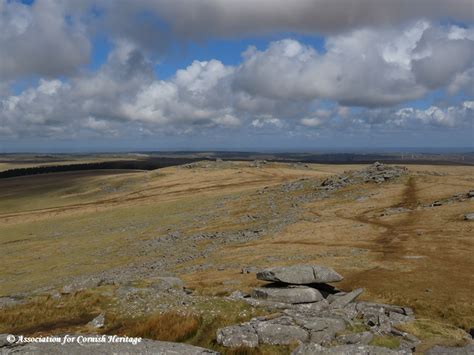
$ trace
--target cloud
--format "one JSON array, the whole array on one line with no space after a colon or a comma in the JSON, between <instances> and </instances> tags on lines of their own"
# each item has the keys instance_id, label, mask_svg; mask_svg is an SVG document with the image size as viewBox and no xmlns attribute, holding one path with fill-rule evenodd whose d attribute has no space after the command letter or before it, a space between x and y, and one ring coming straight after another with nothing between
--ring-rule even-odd
<instances>
[{"instance_id":1,"label":"cloud","mask_svg":"<svg viewBox=\"0 0 474 355\"><path fill-rule=\"evenodd\" d=\"M166 80L157 79L154 70L155 62L134 42L123 39L116 41L107 61L96 71L80 71L63 80L43 78L36 85L16 94L9 93L0 98L0 134L5 137L40 136L75 137L86 131L105 135L124 136L133 133L170 132L174 134L193 134L218 130L281 131L291 135L292 130L320 130L347 131L367 128L407 130L418 127L453 128L464 127L472 121L472 98L464 100L464 104L437 105L424 109L411 107L406 102L423 97L434 89L446 89L452 94L469 95L468 87L473 77L472 51L473 47L472 30L453 26L435 26L423 20L404 27L402 31L391 29L362 29L327 37L325 51L320 51L292 39L271 42L264 51L251 47L244 53L240 64L229 66L216 59L205 61L195 61ZM432 61L441 64L446 60L442 50L451 51L451 62L442 66L428 64ZM420 72L420 62L424 60L426 64Z\"/></svg>"},{"instance_id":2,"label":"cloud","mask_svg":"<svg viewBox=\"0 0 474 355\"><path fill-rule=\"evenodd\" d=\"M346 119L347 126L369 127L376 128L383 130L418 130L426 128L436 128L440 129L453 128L468 128L472 126L474 115L474 101L464 101L454 105L443 107L435 105L430 106L425 109L419 109L411 107L403 107L399 109L381 109L367 110L350 114Z\"/></svg>"},{"instance_id":3,"label":"cloud","mask_svg":"<svg viewBox=\"0 0 474 355\"><path fill-rule=\"evenodd\" d=\"M474 42L468 33L463 34L458 31L456 37L451 36L458 28L435 27L422 20L414 25L405 27L404 31L364 29L326 38L326 53L319 53L311 47L290 39L274 42L265 50L261 52L251 47L244 55L244 61L237 71L234 81L235 87L250 94L271 99L289 99L293 100L324 99L334 100L343 105L374 107L393 105L420 98L429 91L452 83L456 76L462 76L473 67L474 51Z\"/></svg>"},{"instance_id":4,"label":"cloud","mask_svg":"<svg viewBox=\"0 0 474 355\"><path fill-rule=\"evenodd\" d=\"M0 0L0 80L13 80L24 76L35 75L53 77L72 73L80 66L88 62L91 49L89 40L81 23L73 16L68 16L64 8L60 6L58 1L50 0L35 1L31 7L15 1Z\"/></svg>"},{"instance_id":5,"label":"cloud","mask_svg":"<svg viewBox=\"0 0 474 355\"><path fill-rule=\"evenodd\" d=\"M188 38L197 38L240 36L281 32L317 33L333 34L364 27L381 26L397 26L421 18L425 18L429 20L454 19L464 21L470 21L474 20L472 0L355 0L351 1L343 0L241 0L202 0L198 1L186 0L136 0L134 6L146 8L167 23L174 33L181 37Z\"/></svg>"},{"instance_id":6,"label":"cloud","mask_svg":"<svg viewBox=\"0 0 474 355\"><path fill-rule=\"evenodd\" d=\"M436 28L431 27L423 32L423 34L414 50L415 57L412 63L413 71L418 82L430 89L434 89L444 86L452 81L456 75L462 75L467 70L473 68L474 58L474 32L463 31L458 27L454 27L446 31Z\"/></svg>"},{"instance_id":7,"label":"cloud","mask_svg":"<svg viewBox=\"0 0 474 355\"><path fill-rule=\"evenodd\" d=\"M89 62L91 51L91 38L103 30L112 41L126 40L148 55L159 55L174 46L185 46L190 40L250 36L279 33L339 34L364 28L396 28L421 18L431 21L452 19L463 22L474 22L474 13L471 0L357 0L349 2L345 0L244 0L237 1L229 0L145 0L123 1L104 0L99 2L92 0L69 1L63 0L36 0L30 7L18 1L0 0L0 47L2 51L0 65L0 77L5 80L30 75L53 77L72 73Z\"/></svg>"}]
</instances>

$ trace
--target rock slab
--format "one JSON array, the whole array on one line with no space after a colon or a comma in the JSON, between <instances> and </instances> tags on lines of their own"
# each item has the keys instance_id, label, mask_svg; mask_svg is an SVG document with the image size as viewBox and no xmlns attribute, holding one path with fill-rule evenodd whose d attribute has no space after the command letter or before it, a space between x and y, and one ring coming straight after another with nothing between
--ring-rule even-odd
<instances>
[{"instance_id":1,"label":"rock slab","mask_svg":"<svg viewBox=\"0 0 474 355\"><path fill-rule=\"evenodd\" d=\"M326 283L342 281L343 277L331 268L325 266L301 264L302 265L296 265L284 267L274 267L266 269L257 273L257 279L272 282L279 282L288 284L303 285L317 283Z\"/></svg>"},{"instance_id":2,"label":"rock slab","mask_svg":"<svg viewBox=\"0 0 474 355\"><path fill-rule=\"evenodd\" d=\"M256 331L250 323L244 323L240 325L229 326L218 330L216 339L218 344L222 345L226 347L254 347L258 346L259 340Z\"/></svg>"},{"instance_id":3,"label":"rock slab","mask_svg":"<svg viewBox=\"0 0 474 355\"><path fill-rule=\"evenodd\" d=\"M324 299L321 293L316 289L304 286L294 286L286 288L274 287L267 287L255 288L252 293L252 297L258 299L262 299L277 302L287 303L292 304L309 303L316 302L320 301Z\"/></svg>"}]
</instances>

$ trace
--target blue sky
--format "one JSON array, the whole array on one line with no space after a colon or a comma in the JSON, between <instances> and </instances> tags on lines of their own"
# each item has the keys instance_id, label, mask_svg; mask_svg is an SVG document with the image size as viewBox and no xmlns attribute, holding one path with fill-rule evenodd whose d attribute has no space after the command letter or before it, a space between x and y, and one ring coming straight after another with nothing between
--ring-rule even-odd
<instances>
[{"instance_id":1,"label":"blue sky","mask_svg":"<svg viewBox=\"0 0 474 355\"><path fill-rule=\"evenodd\" d=\"M56 0L16 1L0 0L0 121L0 152L23 151L72 151L185 150L338 150L392 147L473 147L474 85L474 6L462 0L453 0L448 5L441 0L354 1L354 6L345 6L343 1L268 0L205 0L198 2L156 0L114 1L79 0L74 2Z\"/></svg>"}]
</instances>

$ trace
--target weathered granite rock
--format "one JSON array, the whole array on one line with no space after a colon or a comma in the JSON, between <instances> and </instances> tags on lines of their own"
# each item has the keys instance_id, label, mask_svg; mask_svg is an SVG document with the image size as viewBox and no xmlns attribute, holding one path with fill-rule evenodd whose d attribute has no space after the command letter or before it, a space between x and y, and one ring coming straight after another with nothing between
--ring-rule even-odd
<instances>
[{"instance_id":1,"label":"weathered granite rock","mask_svg":"<svg viewBox=\"0 0 474 355\"><path fill-rule=\"evenodd\" d=\"M468 213L464 215L464 220L470 221L474 221L474 213Z\"/></svg>"},{"instance_id":2,"label":"weathered granite rock","mask_svg":"<svg viewBox=\"0 0 474 355\"><path fill-rule=\"evenodd\" d=\"M76 342L63 345L59 343L30 343L23 345L18 345L11 347L1 348L2 355L13 354L46 354L50 355L75 354L87 355L106 354L149 354L172 355L206 355L213 354L217 355L218 353L208 349L197 347L182 343L177 343L147 340L145 339L135 345L131 343L93 343L79 344Z\"/></svg>"},{"instance_id":3,"label":"weathered granite rock","mask_svg":"<svg viewBox=\"0 0 474 355\"><path fill-rule=\"evenodd\" d=\"M389 312L388 315L390 321L392 325L398 325L412 321L415 318L412 316L408 316L400 313L394 312Z\"/></svg>"},{"instance_id":4,"label":"weathered granite rock","mask_svg":"<svg viewBox=\"0 0 474 355\"><path fill-rule=\"evenodd\" d=\"M310 334L310 338L309 343L319 344L320 345L324 346L328 346L332 343L335 338L335 333L334 333L329 330L324 330L326 331L311 332Z\"/></svg>"},{"instance_id":5,"label":"weathered granite rock","mask_svg":"<svg viewBox=\"0 0 474 355\"><path fill-rule=\"evenodd\" d=\"M378 333L389 333L392 329L392 325L396 325L414 320L413 310L408 307L403 307L392 305L381 304L366 302L357 302L356 307L357 311L361 314L366 324L373 328Z\"/></svg>"},{"instance_id":6,"label":"weathered granite rock","mask_svg":"<svg viewBox=\"0 0 474 355\"><path fill-rule=\"evenodd\" d=\"M245 297L240 293L235 296L254 306L262 306L269 309L283 311L276 318L258 317L238 326L227 327L218 331L218 343L233 347L246 346L253 347L259 344L284 345L297 341L305 343L298 348L301 353L316 354L411 354L419 342L417 338L398 330L392 326L414 320L412 308L366 302L353 302L364 291L360 289L345 293L321 281L341 279L342 277L331 269L313 265L298 265L287 267L279 267L267 269L257 274L257 278L278 283L254 289L251 297ZM401 345L397 351L367 345L373 338L374 334L397 336ZM370 332L336 335L344 331L347 325L362 320L370 328ZM310 283L311 287L301 286ZM336 344L344 344L340 346L331 347Z\"/></svg>"},{"instance_id":7,"label":"weathered granite rock","mask_svg":"<svg viewBox=\"0 0 474 355\"><path fill-rule=\"evenodd\" d=\"M335 334L340 331L344 330L346 327L345 321L337 318L319 317L309 316L311 317L295 317L295 323L300 326L306 329L313 331L330 331Z\"/></svg>"},{"instance_id":8,"label":"weathered granite rock","mask_svg":"<svg viewBox=\"0 0 474 355\"><path fill-rule=\"evenodd\" d=\"M99 328L103 328L105 324L105 315L106 314L102 313L96 317L91 321L87 324L91 327L99 329Z\"/></svg>"},{"instance_id":9,"label":"weathered granite rock","mask_svg":"<svg viewBox=\"0 0 474 355\"><path fill-rule=\"evenodd\" d=\"M401 331L395 328L392 328L391 333L392 335L397 336L400 342L399 350L400 349L405 349L413 351L415 351L417 345L418 346L421 342L418 338L411 334L404 332Z\"/></svg>"},{"instance_id":10,"label":"weathered granite rock","mask_svg":"<svg viewBox=\"0 0 474 355\"><path fill-rule=\"evenodd\" d=\"M473 355L474 353L474 344L470 344L463 347L451 347L435 346L424 353L427 355Z\"/></svg>"},{"instance_id":11,"label":"weathered granite rock","mask_svg":"<svg viewBox=\"0 0 474 355\"><path fill-rule=\"evenodd\" d=\"M364 289L360 288L348 293L341 296L334 295L335 297L333 301L331 303L331 308L342 308L344 307L356 299L359 295L363 293Z\"/></svg>"},{"instance_id":12,"label":"weathered granite rock","mask_svg":"<svg viewBox=\"0 0 474 355\"><path fill-rule=\"evenodd\" d=\"M11 297L5 296L7 297L0 297L0 309L17 305L24 303L24 300L20 298L15 297Z\"/></svg>"},{"instance_id":13,"label":"weathered granite rock","mask_svg":"<svg viewBox=\"0 0 474 355\"><path fill-rule=\"evenodd\" d=\"M252 297L258 299L262 299L277 302L296 304L302 303L306 303L317 302L323 300L323 297L319 291L313 288L305 286L291 286L289 287L267 287L255 288L252 293Z\"/></svg>"},{"instance_id":14,"label":"weathered granite rock","mask_svg":"<svg viewBox=\"0 0 474 355\"><path fill-rule=\"evenodd\" d=\"M258 307L265 308L271 310L284 310L289 308L293 305L285 303L263 300L252 298L243 298L242 300L250 305L254 307Z\"/></svg>"},{"instance_id":15,"label":"weathered granite rock","mask_svg":"<svg viewBox=\"0 0 474 355\"><path fill-rule=\"evenodd\" d=\"M341 335L336 338L337 342L341 344L355 344L368 345L373 338L373 334L370 332L365 331L367 332L365 332L346 334Z\"/></svg>"},{"instance_id":16,"label":"weathered granite rock","mask_svg":"<svg viewBox=\"0 0 474 355\"><path fill-rule=\"evenodd\" d=\"M5 347L3 346L7 346L11 344L10 341L7 340L7 337L10 335L8 334L0 334L0 348Z\"/></svg>"},{"instance_id":17,"label":"weathered granite rock","mask_svg":"<svg viewBox=\"0 0 474 355\"><path fill-rule=\"evenodd\" d=\"M301 344L293 351L292 355L407 355L412 353L403 350L397 351L382 347L363 345L345 345L337 346L330 348L326 348L321 346L317 344L309 343L311 344Z\"/></svg>"},{"instance_id":18,"label":"weathered granite rock","mask_svg":"<svg viewBox=\"0 0 474 355\"><path fill-rule=\"evenodd\" d=\"M266 269L257 273L257 279L267 281L301 285L316 283L327 283L340 281L344 278L332 269L324 266L314 265L306 265L302 264L300 265L296 265L284 267L275 267Z\"/></svg>"},{"instance_id":19,"label":"weathered granite rock","mask_svg":"<svg viewBox=\"0 0 474 355\"><path fill-rule=\"evenodd\" d=\"M320 312L329 308L329 303L325 298L320 301L312 303L296 304L293 308L299 311L306 312L310 312L315 313Z\"/></svg>"},{"instance_id":20,"label":"weathered granite rock","mask_svg":"<svg viewBox=\"0 0 474 355\"><path fill-rule=\"evenodd\" d=\"M217 343L226 347L257 347L259 342L258 338L257 333L254 328L250 323L244 323L239 325L229 326L218 330L217 335Z\"/></svg>"},{"instance_id":21,"label":"weathered granite rock","mask_svg":"<svg viewBox=\"0 0 474 355\"><path fill-rule=\"evenodd\" d=\"M294 325L278 324L274 322L270 321L256 323L255 327L257 332L260 343L275 345L285 345L293 343L299 341L306 342L309 338L309 333L300 327Z\"/></svg>"}]
</instances>

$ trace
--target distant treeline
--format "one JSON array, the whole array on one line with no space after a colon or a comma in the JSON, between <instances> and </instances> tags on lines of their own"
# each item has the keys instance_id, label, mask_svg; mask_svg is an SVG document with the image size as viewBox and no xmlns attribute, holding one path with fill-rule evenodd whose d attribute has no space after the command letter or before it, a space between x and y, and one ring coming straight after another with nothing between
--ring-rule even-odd
<instances>
[{"instance_id":1,"label":"distant treeline","mask_svg":"<svg viewBox=\"0 0 474 355\"><path fill-rule=\"evenodd\" d=\"M205 159L189 158L149 158L151 159L137 160L111 161L92 163L85 163L61 165L44 166L12 169L0 172L0 178L7 178L41 174L63 172L90 170L152 170L172 166L173 166L186 164Z\"/></svg>"},{"instance_id":2,"label":"distant treeline","mask_svg":"<svg viewBox=\"0 0 474 355\"><path fill-rule=\"evenodd\" d=\"M132 160L109 161L93 163L84 163L61 165L44 166L25 168L12 169L0 172L0 178L7 178L50 173L90 170L153 170L166 167L186 164L198 161L209 160L214 160L220 158L230 161L249 161L257 159L272 162L297 163L342 164L370 164L376 161L382 162L388 164L409 164L432 165L474 165L474 160L472 155L468 155L465 160L458 156L453 156L447 157L422 155L417 157L407 156L368 154L309 154L287 153L265 154L234 152L223 152L218 155L216 154L212 157L185 157L181 156L175 157L151 157L143 159Z\"/></svg>"}]
</instances>

